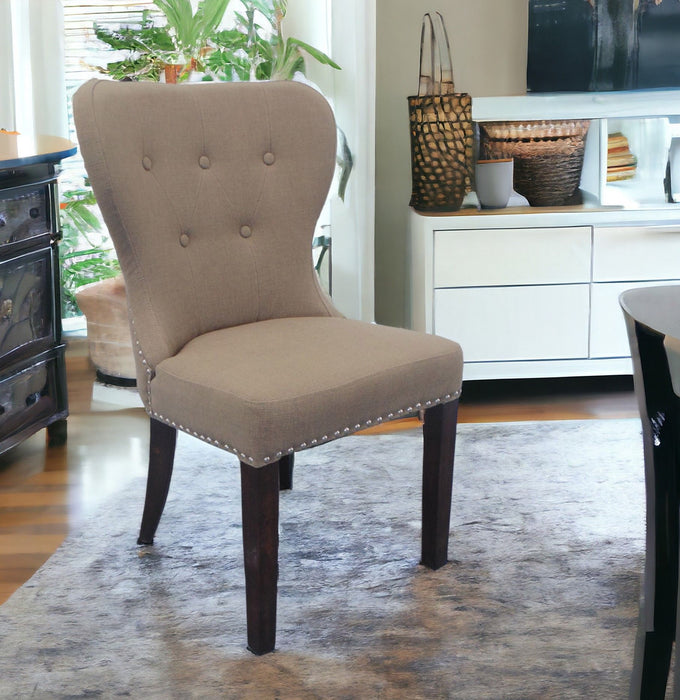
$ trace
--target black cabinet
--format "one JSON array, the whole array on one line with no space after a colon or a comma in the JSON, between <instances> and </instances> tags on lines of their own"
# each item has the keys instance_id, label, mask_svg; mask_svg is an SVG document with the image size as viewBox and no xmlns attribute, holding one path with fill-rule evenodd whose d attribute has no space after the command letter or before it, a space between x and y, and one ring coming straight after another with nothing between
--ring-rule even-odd
<instances>
[{"instance_id":1,"label":"black cabinet","mask_svg":"<svg viewBox=\"0 0 680 700\"><path fill-rule=\"evenodd\" d=\"M57 182L60 160L75 153L75 147L67 140L54 137L42 137L29 141L17 136L0 133L0 454L42 428L47 428L48 443L61 445L66 439L66 419L68 412L64 350L61 335L60 292L58 242L60 236Z\"/></svg>"}]
</instances>

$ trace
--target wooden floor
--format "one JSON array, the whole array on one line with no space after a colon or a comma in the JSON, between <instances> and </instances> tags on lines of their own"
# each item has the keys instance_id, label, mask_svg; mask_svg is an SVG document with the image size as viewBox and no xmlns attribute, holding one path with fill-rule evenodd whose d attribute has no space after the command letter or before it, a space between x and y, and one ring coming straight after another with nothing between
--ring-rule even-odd
<instances>
[{"instance_id":1,"label":"wooden floor","mask_svg":"<svg viewBox=\"0 0 680 700\"><path fill-rule=\"evenodd\" d=\"M67 534L80 524L100 503L127 483L133 476L145 474L148 424L142 408L126 406L128 393L121 390L108 391L94 382L94 373L84 352L72 351L67 356L70 413L67 446L46 450L44 430L0 457L0 604L4 601L34 573L54 552ZM575 380L476 382L465 384L459 415L460 422L485 422L636 417L637 413L630 377ZM390 424L388 430L412 429L418 421L411 419Z\"/></svg>"}]
</instances>

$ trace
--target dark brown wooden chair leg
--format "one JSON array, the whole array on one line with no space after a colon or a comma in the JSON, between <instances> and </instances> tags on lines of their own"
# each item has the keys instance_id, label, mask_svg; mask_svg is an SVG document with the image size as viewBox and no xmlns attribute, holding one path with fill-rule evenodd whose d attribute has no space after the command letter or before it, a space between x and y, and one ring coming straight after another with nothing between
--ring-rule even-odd
<instances>
[{"instance_id":1,"label":"dark brown wooden chair leg","mask_svg":"<svg viewBox=\"0 0 680 700\"><path fill-rule=\"evenodd\" d=\"M63 446L67 441L67 419L60 419L47 426L47 443L49 447Z\"/></svg>"},{"instance_id":2,"label":"dark brown wooden chair leg","mask_svg":"<svg viewBox=\"0 0 680 700\"><path fill-rule=\"evenodd\" d=\"M423 428L424 441L423 462L422 521L422 547L421 564L435 570L447 563L453 476L453 468L457 420L458 400L435 406L426 410Z\"/></svg>"},{"instance_id":3,"label":"dark brown wooden chair leg","mask_svg":"<svg viewBox=\"0 0 680 700\"><path fill-rule=\"evenodd\" d=\"M275 649L278 568L279 476L280 464L276 462L262 467L255 467L241 462L242 513L246 589L247 627L248 649L256 655L268 654Z\"/></svg>"},{"instance_id":4,"label":"dark brown wooden chair leg","mask_svg":"<svg viewBox=\"0 0 680 700\"><path fill-rule=\"evenodd\" d=\"M151 545L165 505L167 497L172 474L177 433L176 429L152 418L150 422L150 438L149 461L146 496L138 544L143 545Z\"/></svg>"},{"instance_id":5,"label":"dark brown wooden chair leg","mask_svg":"<svg viewBox=\"0 0 680 700\"><path fill-rule=\"evenodd\" d=\"M279 484L280 490L291 490L293 486L294 453L292 453L283 457L279 461Z\"/></svg>"}]
</instances>

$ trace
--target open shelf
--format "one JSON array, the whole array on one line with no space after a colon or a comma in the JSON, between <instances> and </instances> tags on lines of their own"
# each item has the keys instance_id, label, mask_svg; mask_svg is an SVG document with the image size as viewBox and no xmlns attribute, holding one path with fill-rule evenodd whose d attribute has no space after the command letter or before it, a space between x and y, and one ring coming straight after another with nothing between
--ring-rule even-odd
<instances>
[{"instance_id":1,"label":"open shelf","mask_svg":"<svg viewBox=\"0 0 680 700\"><path fill-rule=\"evenodd\" d=\"M680 135L680 90L663 90L596 93L531 94L522 96L473 98L472 113L473 121L522 121L576 119L590 119L591 123L587 138L580 186L586 203L596 206L612 206L627 209L680 207L667 201L664 182L671 138ZM607 159L608 135L619 131L627 137L631 152L636 158L636 167L632 179L607 182Z\"/></svg>"}]
</instances>

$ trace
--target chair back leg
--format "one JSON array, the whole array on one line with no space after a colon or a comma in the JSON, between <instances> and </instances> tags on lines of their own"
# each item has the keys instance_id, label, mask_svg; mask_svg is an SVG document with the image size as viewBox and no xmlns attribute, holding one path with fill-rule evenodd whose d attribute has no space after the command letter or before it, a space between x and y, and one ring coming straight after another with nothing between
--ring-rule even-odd
<instances>
[{"instance_id":1,"label":"chair back leg","mask_svg":"<svg viewBox=\"0 0 680 700\"><path fill-rule=\"evenodd\" d=\"M275 649L278 573L279 475L280 463L276 462L262 467L255 467L241 462L242 519L246 592L247 627L248 649L256 655L267 654Z\"/></svg>"},{"instance_id":2,"label":"chair back leg","mask_svg":"<svg viewBox=\"0 0 680 700\"><path fill-rule=\"evenodd\" d=\"M279 468L280 478L279 480L280 490L291 490L293 487L294 454L293 452L291 454L285 455L279 460Z\"/></svg>"},{"instance_id":3,"label":"chair back leg","mask_svg":"<svg viewBox=\"0 0 680 700\"><path fill-rule=\"evenodd\" d=\"M153 545L154 536L165 506L173 469L177 430L151 417L150 422L150 438L149 461L146 495L138 545Z\"/></svg>"},{"instance_id":4,"label":"chair back leg","mask_svg":"<svg viewBox=\"0 0 680 700\"><path fill-rule=\"evenodd\" d=\"M421 563L434 571L447 563L448 557L448 546L452 492L453 471L458 405L458 400L443 404L439 404L426 410L423 428L424 443L423 456L422 521L422 546Z\"/></svg>"}]
</instances>

